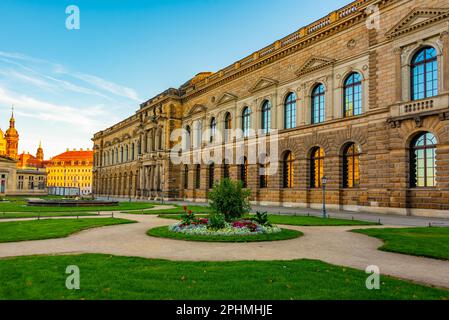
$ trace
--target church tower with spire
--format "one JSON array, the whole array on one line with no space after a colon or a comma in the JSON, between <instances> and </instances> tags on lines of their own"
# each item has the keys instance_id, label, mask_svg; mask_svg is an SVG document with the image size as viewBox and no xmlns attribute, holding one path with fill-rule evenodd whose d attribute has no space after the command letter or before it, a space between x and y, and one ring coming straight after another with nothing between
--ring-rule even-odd
<instances>
[{"instance_id":1,"label":"church tower with spire","mask_svg":"<svg viewBox=\"0 0 449 320\"><path fill-rule=\"evenodd\" d=\"M44 159L44 154L41 142L40 141L39 146L36 153L36 159L40 161L43 161Z\"/></svg>"},{"instance_id":2,"label":"church tower with spire","mask_svg":"<svg viewBox=\"0 0 449 320\"><path fill-rule=\"evenodd\" d=\"M11 158L16 159L18 159L18 149L19 135L15 127L14 110L12 110L12 112L10 120L10 125L5 134L6 146L6 155Z\"/></svg>"}]
</instances>

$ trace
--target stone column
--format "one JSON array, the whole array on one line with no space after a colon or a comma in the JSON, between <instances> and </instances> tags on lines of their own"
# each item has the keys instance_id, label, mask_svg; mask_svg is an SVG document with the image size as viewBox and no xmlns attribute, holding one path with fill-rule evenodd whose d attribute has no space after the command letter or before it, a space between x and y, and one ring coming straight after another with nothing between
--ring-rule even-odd
<instances>
[{"instance_id":1,"label":"stone column","mask_svg":"<svg viewBox=\"0 0 449 320\"><path fill-rule=\"evenodd\" d=\"M403 91L402 84L402 58L401 60L402 52L402 48L399 47L394 49L395 61L395 86L396 84L395 91L395 98L398 103L402 102L402 89Z\"/></svg>"},{"instance_id":2,"label":"stone column","mask_svg":"<svg viewBox=\"0 0 449 320\"><path fill-rule=\"evenodd\" d=\"M444 93L449 91L449 31L446 31L441 34L440 39L442 41L443 47L443 59L442 63L443 67L442 73L443 89Z\"/></svg>"}]
</instances>

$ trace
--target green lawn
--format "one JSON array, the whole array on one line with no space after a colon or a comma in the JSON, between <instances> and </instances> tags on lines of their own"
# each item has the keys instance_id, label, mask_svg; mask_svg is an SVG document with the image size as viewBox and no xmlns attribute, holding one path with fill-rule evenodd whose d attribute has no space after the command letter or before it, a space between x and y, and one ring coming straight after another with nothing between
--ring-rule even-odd
<instances>
[{"instance_id":1,"label":"green lawn","mask_svg":"<svg viewBox=\"0 0 449 320\"><path fill-rule=\"evenodd\" d=\"M14 200L10 202L0 202L0 217L3 212L12 212L16 213L21 212L46 212L44 213L53 212L87 212L110 211L138 210L143 209L153 208L155 205L148 203L120 202L118 206L94 207L39 207L27 206L27 202L26 199L21 197L22 198L14 198Z\"/></svg>"},{"instance_id":2,"label":"green lawn","mask_svg":"<svg viewBox=\"0 0 449 320\"><path fill-rule=\"evenodd\" d=\"M4 222L0 222L0 243L48 239L66 237L74 233L87 229L120 224L133 223L133 221L123 219L107 218L91 218L87 219L58 219L38 220L26 221Z\"/></svg>"},{"instance_id":3,"label":"green lawn","mask_svg":"<svg viewBox=\"0 0 449 320\"><path fill-rule=\"evenodd\" d=\"M248 236L213 236L191 235L169 231L167 226L163 226L165 227L160 227L149 230L147 234L150 236L161 238L168 238L178 240L190 241L211 242L257 242L272 241L287 240L297 238L303 235L301 232L293 230L282 229L282 232L274 234L260 234Z\"/></svg>"},{"instance_id":4,"label":"green lawn","mask_svg":"<svg viewBox=\"0 0 449 320\"><path fill-rule=\"evenodd\" d=\"M394 228L376 229L354 230L352 231L378 238L386 242L379 250L433 258L449 260L449 228L437 227L431 228Z\"/></svg>"},{"instance_id":5,"label":"green lawn","mask_svg":"<svg viewBox=\"0 0 449 320\"><path fill-rule=\"evenodd\" d=\"M381 290L367 290L365 286L367 275L362 271L336 266L313 260L277 261L207 262L182 262L99 255L70 255L68 256L40 256L13 258L0 260L0 273L2 277L0 284L0 299L34 300L77 299L100 300L113 299L138 300L263 300L377 300L381 299L422 300L426 299L443 300L449 299L449 291L423 286L381 275ZM66 267L74 264L80 268L80 290L68 290L65 286L67 276Z\"/></svg>"},{"instance_id":6,"label":"green lawn","mask_svg":"<svg viewBox=\"0 0 449 320\"><path fill-rule=\"evenodd\" d=\"M347 226L378 225L378 223L374 223L354 220L336 219L332 218L325 219L318 217L299 216L285 215L269 215L269 221L274 224L288 225L301 226ZM159 214L159 218L173 219L180 220L182 215ZM206 215L197 215L200 217L204 217ZM247 217L250 218L254 216L248 215Z\"/></svg>"},{"instance_id":7,"label":"green lawn","mask_svg":"<svg viewBox=\"0 0 449 320\"><path fill-rule=\"evenodd\" d=\"M93 216L97 215L96 213L80 212L55 212L47 213L43 212L25 213L19 213L4 212L0 213L0 220L5 219L18 219L23 218L52 217L57 217L78 216Z\"/></svg>"}]
</instances>

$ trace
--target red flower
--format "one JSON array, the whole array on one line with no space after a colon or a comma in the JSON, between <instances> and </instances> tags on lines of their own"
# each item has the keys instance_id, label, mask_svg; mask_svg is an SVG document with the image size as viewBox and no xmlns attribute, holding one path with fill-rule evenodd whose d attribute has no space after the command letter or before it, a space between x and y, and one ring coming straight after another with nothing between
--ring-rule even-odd
<instances>
[{"instance_id":1,"label":"red flower","mask_svg":"<svg viewBox=\"0 0 449 320\"><path fill-rule=\"evenodd\" d=\"M187 206L183 206L183 210L186 211L187 211Z\"/></svg>"},{"instance_id":2,"label":"red flower","mask_svg":"<svg viewBox=\"0 0 449 320\"><path fill-rule=\"evenodd\" d=\"M189 215L192 215L194 213L190 210L188 211Z\"/></svg>"}]
</instances>

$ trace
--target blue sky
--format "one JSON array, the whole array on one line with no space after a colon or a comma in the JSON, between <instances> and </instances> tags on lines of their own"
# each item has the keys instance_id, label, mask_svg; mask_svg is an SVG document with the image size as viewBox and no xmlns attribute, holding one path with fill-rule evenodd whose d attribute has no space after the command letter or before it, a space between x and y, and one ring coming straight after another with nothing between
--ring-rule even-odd
<instances>
[{"instance_id":1,"label":"blue sky","mask_svg":"<svg viewBox=\"0 0 449 320\"><path fill-rule=\"evenodd\" d=\"M16 124L20 134L19 150L34 153L41 139L47 158L62 152L67 148L90 148L93 134L132 114L137 110L140 103L170 87L178 87L200 71L216 71L234 62L344 5L350 1L336 0L307 1L301 0L83 0L78 1L52 0L1 0L0 6L0 127L4 132L8 126L11 104L15 104ZM65 10L68 5L77 5L80 10L81 30L67 30L65 26L66 15Z\"/></svg>"}]
</instances>

